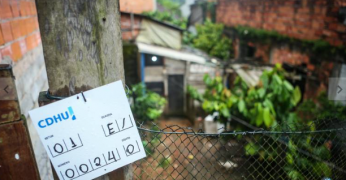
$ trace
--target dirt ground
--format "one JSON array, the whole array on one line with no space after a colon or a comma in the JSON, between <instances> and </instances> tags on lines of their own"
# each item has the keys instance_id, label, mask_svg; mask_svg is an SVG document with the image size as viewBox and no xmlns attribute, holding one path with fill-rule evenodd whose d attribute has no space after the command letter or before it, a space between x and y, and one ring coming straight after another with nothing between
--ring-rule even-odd
<instances>
[{"instance_id":1,"label":"dirt ground","mask_svg":"<svg viewBox=\"0 0 346 180\"><path fill-rule=\"evenodd\" d=\"M240 175L235 170L236 164L232 162L227 162L224 151L225 151L225 145L219 139L200 136L181 134L160 134L159 141L148 145L154 149L154 152L146 158L134 164L135 174L135 179L219 179L240 179ZM178 128L181 127L193 127L192 123L188 120L183 118L167 118L159 121L160 128L163 129L172 126L171 129L166 129L165 131L181 132L186 131L192 132L193 130ZM149 142L153 139L153 133L144 133L142 137L145 140ZM231 150L232 143L226 151L237 151ZM196 128L193 129L197 132Z\"/></svg>"}]
</instances>

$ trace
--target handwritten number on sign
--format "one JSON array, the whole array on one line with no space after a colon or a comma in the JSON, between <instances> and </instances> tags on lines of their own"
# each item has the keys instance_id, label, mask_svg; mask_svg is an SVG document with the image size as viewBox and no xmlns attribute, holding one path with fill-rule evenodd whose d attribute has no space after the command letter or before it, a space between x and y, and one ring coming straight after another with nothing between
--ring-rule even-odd
<instances>
[{"instance_id":1,"label":"handwritten number on sign","mask_svg":"<svg viewBox=\"0 0 346 180\"><path fill-rule=\"evenodd\" d=\"M58 143L57 142L54 146L54 151L58 153L62 153L64 150L62 145ZM56 148L59 146L60 148ZM60 149L60 151L58 150Z\"/></svg>"},{"instance_id":2,"label":"handwritten number on sign","mask_svg":"<svg viewBox=\"0 0 346 180\"><path fill-rule=\"evenodd\" d=\"M123 118L123 124L122 129L124 129L125 125L125 118Z\"/></svg>"},{"instance_id":3,"label":"handwritten number on sign","mask_svg":"<svg viewBox=\"0 0 346 180\"><path fill-rule=\"evenodd\" d=\"M73 178L75 174L74 170L72 169L68 169L65 171L65 175L69 178ZM69 172L70 172L70 173L69 174ZM72 173L72 174L71 175L71 173Z\"/></svg>"},{"instance_id":4,"label":"handwritten number on sign","mask_svg":"<svg viewBox=\"0 0 346 180\"><path fill-rule=\"evenodd\" d=\"M134 146L131 144L129 144L126 149L126 151L130 154L132 154L134 151Z\"/></svg>"},{"instance_id":5,"label":"handwritten number on sign","mask_svg":"<svg viewBox=\"0 0 346 180\"><path fill-rule=\"evenodd\" d=\"M113 158L115 162L116 160L116 159L113 151L109 151L108 154L108 159L110 162Z\"/></svg>"},{"instance_id":6,"label":"handwritten number on sign","mask_svg":"<svg viewBox=\"0 0 346 180\"><path fill-rule=\"evenodd\" d=\"M81 164L79 167L80 171L84 173L88 172L89 168L86 164ZM84 169L83 171L83 167L85 167Z\"/></svg>"},{"instance_id":7,"label":"handwritten number on sign","mask_svg":"<svg viewBox=\"0 0 346 180\"><path fill-rule=\"evenodd\" d=\"M94 160L95 165L97 166L101 166L101 162L100 164L101 161L99 157L96 157Z\"/></svg>"},{"instance_id":8,"label":"handwritten number on sign","mask_svg":"<svg viewBox=\"0 0 346 180\"><path fill-rule=\"evenodd\" d=\"M72 148L75 148L77 146L74 142L70 136L70 140L72 144Z\"/></svg>"}]
</instances>

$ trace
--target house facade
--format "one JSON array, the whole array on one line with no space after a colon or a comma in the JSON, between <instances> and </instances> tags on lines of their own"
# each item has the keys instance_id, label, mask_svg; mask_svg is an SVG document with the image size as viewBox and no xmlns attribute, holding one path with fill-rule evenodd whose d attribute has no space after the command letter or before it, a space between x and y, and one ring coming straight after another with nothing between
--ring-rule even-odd
<instances>
[{"instance_id":1,"label":"house facade","mask_svg":"<svg viewBox=\"0 0 346 180\"><path fill-rule=\"evenodd\" d=\"M121 17L121 25L124 44L124 52L125 74L126 80L129 85L139 82L145 83L148 89L158 93L166 98L168 102L165 111L166 114L177 115L184 115L187 111L186 88L188 84L196 87L202 91L204 89L203 76L206 72L210 74L214 77L218 70L217 65L211 62L209 57L201 51L188 47L182 45L182 36L183 30L179 28L166 23L161 22L146 16L138 14L122 12ZM137 56L133 54L138 54Z\"/></svg>"}]
</instances>

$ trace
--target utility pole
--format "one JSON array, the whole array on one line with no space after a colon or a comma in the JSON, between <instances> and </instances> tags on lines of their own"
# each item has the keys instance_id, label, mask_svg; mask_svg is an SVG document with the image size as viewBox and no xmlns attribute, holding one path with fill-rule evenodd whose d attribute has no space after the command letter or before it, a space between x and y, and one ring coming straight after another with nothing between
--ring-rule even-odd
<instances>
[{"instance_id":1,"label":"utility pole","mask_svg":"<svg viewBox=\"0 0 346 180\"><path fill-rule=\"evenodd\" d=\"M36 0L37 9L44 55L47 72L50 94L57 96L66 97L119 80L125 82L124 77L123 56L120 23L119 0ZM132 166L128 165L97 179L115 179L119 180L126 179L132 179ZM53 101L48 99L41 92L39 100L40 106ZM54 178L58 179L53 169Z\"/></svg>"}]
</instances>

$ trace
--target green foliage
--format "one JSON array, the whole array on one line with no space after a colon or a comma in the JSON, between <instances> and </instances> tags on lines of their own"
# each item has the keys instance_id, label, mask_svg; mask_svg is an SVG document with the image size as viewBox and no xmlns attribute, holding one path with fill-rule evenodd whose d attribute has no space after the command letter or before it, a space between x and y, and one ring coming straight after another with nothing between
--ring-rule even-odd
<instances>
[{"instance_id":1,"label":"green foliage","mask_svg":"<svg viewBox=\"0 0 346 180\"><path fill-rule=\"evenodd\" d=\"M157 0L157 3L164 7L166 11L170 11L174 12L174 14L181 16L180 6L179 3L169 0Z\"/></svg>"},{"instance_id":2,"label":"green foliage","mask_svg":"<svg viewBox=\"0 0 346 180\"><path fill-rule=\"evenodd\" d=\"M187 19L181 16L180 5L177 3L173 2L169 0L158 0L157 3L161 5L165 10L161 12L162 11L144 12L143 14L148 16L154 19L164 22L174 25L183 29L186 29L187 21Z\"/></svg>"},{"instance_id":3,"label":"green foliage","mask_svg":"<svg viewBox=\"0 0 346 180\"><path fill-rule=\"evenodd\" d=\"M172 12L166 11L162 12L158 11L153 11L155 12L144 12L143 14L147 16L157 20L160 21L174 25L182 29L186 29L187 23L187 19L182 17L178 18L173 15Z\"/></svg>"},{"instance_id":4,"label":"green foliage","mask_svg":"<svg viewBox=\"0 0 346 180\"><path fill-rule=\"evenodd\" d=\"M260 148L253 143L252 142L248 143L245 147L245 153L246 155L250 155L252 156L258 153L259 149Z\"/></svg>"},{"instance_id":5,"label":"green foliage","mask_svg":"<svg viewBox=\"0 0 346 180\"><path fill-rule=\"evenodd\" d=\"M329 43L326 41L321 39L315 40L304 40L291 37L278 33L280 32L274 31L270 31L262 29L258 29L244 26L238 26L234 28L239 36L244 40L259 41L270 44L274 42L280 42L284 41L290 44L301 47L309 52L310 52L321 57L329 57L329 56L337 54L346 55L346 47L342 45L343 46L334 46Z\"/></svg>"},{"instance_id":6,"label":"green foliage","mask_svg":"<svg viewBox=\"0 0 346 180\"><path fill-rule=\"evenodd\" d=\"M130 96L133 100L133 102L131 106L132 111L138 121L143 122L153 121L160 117L163 111L163 109L166 103L166 100L158 94L150 91L146 90L145 86L141 83L140 84L134 85L131 90Z\"/></svg>"},{"instance_id":7,"label":"green foliage","mask_svg":"<svg viewBox=\"0 0 346 180\"><path fill-rule=\"evenodd\" d=\"M301 96L299 88L297 87L294 88L284 77L284 71L280 65L278 65L271 71L264 71L261 77L258 85L253 87L248 87L244 81L239 78L236 79L234 88L231 93L235 96L234 104L238 106L238 108L231 109L232 113L239 116L249 120L251 124L267 129L272 127L276 127L276 124L289 121L289 115L294 109L300 100Z\"/></svg>"},{"instance_id":8,"label":"green foliage","mask_svg":"<svg viewBox=\"0 0 346 180\"><path fill-rule=\"evenodd\" d=\"M298 109L298 112L302 118L306 121L313 119L334 119L345 120L346 118L346 106L345 106L338 102L328 100L326 92L322 92L317 98L317 100L315 101L311 99L308 99L301 104Z\"/></svg>"},{"instance_id":9,"label":"green foliage","mask_svg":"<svg viewBox=\"0 0 346 180\"><path fill-rule=\"evenodd\" d=\"M172 161L170 157L163 157L165 158L161 158L159 161L159 162L158 166L163 168L164 169L170 166L171 162Z\"/></svg>"},{"instance_id":10,"label":"green foliage","mask_svg":"<svg viewBox=\"0 0 346 180\"><path fill-rule=\"evenodd\" d=\"M148 136L150 137L146 138L151 140L149 142L145 140L146 141L142 141L143 146L147 155L147 156L151 156L155 153L156 147L160 144L160 140L161 136L160 134L148 134ZM151 129L153 130L157 130L155 131L159 130L159 128L155 126Z\"/></svg>"},{"instance_id":11,"label":"green foliage","mask_svg":"<svg viewBox=\"0 0 346 180\"><path fill-rule=\"evenodd\" d=\"M198 48L204 51L210 55L211 56L219 58L223 60L227 60L232 56L231 49L232 41L228 38L224 36L223 35L224 25L222 24L216 24L211 22L210 20L206 20L206 22L202 25L198 25L196 26L197 30L197 35L193 41L193 43L194 47Z\"/></svg>"},{"instance_id":12,"label":"green foliage","mask_svg":"<svg viewBox=\"0 0 346 180\"><path fill-rule=\"evenodd\" d=\"M223 85L221 77L217 77L213 79L207 74L206 74L203 79L206 85L206 89L203 95L199 94L196 89L190 86L188 86L188 92L192 98L193 98L201 102L203 110L211 114L215 112L220 112L219 121L223 123L227 122L227 119L230 118L230 113L229 109L231 108L232 104L230 97L231 97L231 92Z\"/></svg>"},{"instance_id":13,"label":"green foliage","mask_svg":"<svg viewBox=\"0 0 346 180\"><path fill-rule=\"evenodd\" d=\"M193 88L189 86L188 91L191 97L201 102L203 110L209 113L216 112L220 113L220 121L224 123L233 115L240 117L254 126L268 130L279 131L313 131L317 130L310 117L329 117L333 115L341 117L346 117L346 107L328 101L325 96L319 98L319 103L315 104L311 100L304 103L298 108L298 104L302 97L301 93L298 87L293 87L284 77L285 72L279 64L270 71L264 71L260 78L260 82L255 87L249 87L241 78L237 77L231 91L223 86L221 78L217 76L214 80L205 74L204 81L206 85L206 91L202 96ZM293 136L286 139L288 149L284 152L277 152L281 149L271 144L269 145L260 139L256 143L250 140L245 146L245 155L257 157L260 160L275 161L280 154L286 153L286 165L283 167L289 179L296 180L307 179L307 174L311 175L316 179L320 179L324 177L330 177L331 173L331 168L324 163L313 158L309 158L300 152L303 151L308 153L315 157L327 161L331 159L331 153L326 144L314 140L312 134L308 134L303 136ZM300 118L297 114L304 114L307 118ZM273 139L277 144L276 140L274 135ZM279 139L284 137L278 136Z\"/></svg>"}]
</instances>

